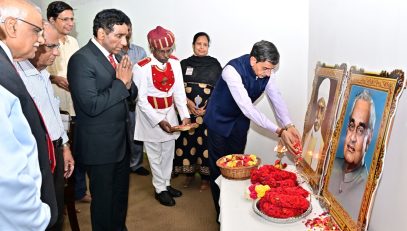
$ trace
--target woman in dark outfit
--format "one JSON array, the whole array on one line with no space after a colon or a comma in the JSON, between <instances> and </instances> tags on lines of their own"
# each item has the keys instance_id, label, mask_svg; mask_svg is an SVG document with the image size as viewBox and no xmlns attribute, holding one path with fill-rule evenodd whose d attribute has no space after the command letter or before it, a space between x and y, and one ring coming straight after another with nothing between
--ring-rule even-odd
<instances>
[{"instance_id":1,"label":"woman in dark outfit","mask_svg":"<svg viewBox=\"0 0 407 231\"><path fill-rule=\"evenodd\" d=\"M200 174L202 180L200 188L202 190L209 188L209 172L208 161L207 138L207 132L206 127L203 123L203 117L205 113L207 103L214 87L223 69L217 59L207 55L210 41L209 36L203 32L199 32L194 36L192 44L194 55L181 61L181 64L187 98L187 105L191 115L191 122L199 123L199 127L186 132L182 132L180 136L176 141L174 164L174 173L177 174L183 173L187 176L184 183L184 187L188 187L193 180L196 172Z\"/></svg>"}]
</instances>

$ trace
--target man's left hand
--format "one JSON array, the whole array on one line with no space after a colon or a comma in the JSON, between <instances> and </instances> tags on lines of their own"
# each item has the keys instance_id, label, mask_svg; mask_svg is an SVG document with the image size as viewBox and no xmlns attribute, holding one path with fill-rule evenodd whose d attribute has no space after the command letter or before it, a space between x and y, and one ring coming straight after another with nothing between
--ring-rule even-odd
<instances>
[{"instance_id":1,"label":"man's left hand","mask_svg":"<svg viewBox=\"0 0 407 231\"><path fill-rule=\"evenodd\" d=\"M66 146L64 147L63 148L64 167L64 176L65 178L69 178L72 174L74 169L74 166L75 162L72 156L72 154L69 146Z\"/></svg>"},{"instance_id":2,"label":"man's left hand","mask_svg":"<svg viewBox=\"0 0 407 231\"><path fill-rule=\"evenodd\" d=\"M168 133L172 133L173 131L172 132L172 127L170 123L168 121L164 120L163 120L159 122L159 127L160 125L161 129Z\"/></svg>"},{"instance_id":3,"label":"man's left hand","mask_svg":"<svg viewBox=\"0 0 407 231\"><path fill-rule=\"evenodd\" d=\"M131 88L132 78L132 71L133 65L130 60L128 56L129 55L124 55L121 61L117 66L116 71L116 75L117 79L119 79L125 84L127 89L129 89Z\"/></svg>"},{"instance_id":4,"label":"man's left hand","mask_svg":"<svg viewBox=\"0 0 407 231\"><path fill-rule=\"evenodd\" d=\"M55 84L60 88L61 88L68 92L70 91L69 88L69 84L67 78L66 78L59 76L54 76L54 75L50 77L50 79L51 83Z\"/></svg>"}]
</instances>

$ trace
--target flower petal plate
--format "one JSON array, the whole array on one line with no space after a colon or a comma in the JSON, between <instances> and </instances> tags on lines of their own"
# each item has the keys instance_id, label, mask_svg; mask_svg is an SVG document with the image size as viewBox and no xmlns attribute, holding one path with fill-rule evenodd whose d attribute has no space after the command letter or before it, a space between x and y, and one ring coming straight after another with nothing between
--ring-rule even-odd
<instances>
[{"instance_id":1,"label":"flower petal plate","mask_svg":"<svg viewBox=\"0 0 407 231\"><path fill-rule=\"evenodd\" d=\"M285 224L293 223L301 220L307 216L311 213L312 209L311 203L307 210L302 214L298 216L294 217L286 218L277 218L271 217L265 214L259 209L257 205L259 201L259 199L257 199L253 201L253 205L252 206L255 213L266 220L274 223Z\"/></svg>"},{"instance_id":2,"label":"flower petal plate","mask_svg":"<svg viewBox=\"0 0 407 231\"><path fill-rule=\"evenodd\" d=\"M192 124L182 125L174 126L171 128L173 132L174 131L188 131L194 128L196 128L200 125L196 123L190 123Z\"/></svg>"}]
</instances>

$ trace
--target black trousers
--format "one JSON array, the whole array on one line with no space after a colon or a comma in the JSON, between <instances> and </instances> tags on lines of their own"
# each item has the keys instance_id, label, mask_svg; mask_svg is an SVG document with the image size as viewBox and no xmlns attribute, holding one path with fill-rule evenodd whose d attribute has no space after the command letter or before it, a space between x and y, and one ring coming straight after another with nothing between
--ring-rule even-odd
<instances>
[{"instance_id":1,"label":"black trousers","mask_svg":"<svg viewBox=\"0 0 407 231\"><path fill-rule=\"evenodd\" d=\"M237 129L233 129L229 137L224 137L220 135L214 131L208 128L208 148L209 160L210 176L210 180L211 190L216 211L218 217L220 212L219 202L220 190L218 186L214 181L221 175L219 167L217 167L216 162L220 157L230 154L234 154L243 153L246 145L247 139L247 131L240 131Z\"/></svg>"},{"instance_id":2,"label":"black trousers","mask_svg":"<svg viewBox=\"0 0 407 231\"><path fill-rule=\"evenodd\" d=\"M127 230L125 225L128 203L129 179L130 170L129 167L129 154L126 154L124 158L120 162L108 164L96 165L85 165L85 167L89 177L89 188L92 196L91 209L91 215L92 231L120 231Z\"/></svg>"},{"instance_id":3,"label":"black trousers","mask_svg":"<svg viewBox=\"0 0 407 231\"><path fill-rule=\"evenodd\" d=\"M57 204L58 212L57 220L55 224L52 226L46 229L46 230L51 231L61 231L63 226L64 216L63 218L64 204L64 191L65 187L64 172L64 167L63 148L61 144L57 145L54 144L54 149L56 160L56 164L53 176L54 180L54 184Z\"/></svg>"}]
</instances>

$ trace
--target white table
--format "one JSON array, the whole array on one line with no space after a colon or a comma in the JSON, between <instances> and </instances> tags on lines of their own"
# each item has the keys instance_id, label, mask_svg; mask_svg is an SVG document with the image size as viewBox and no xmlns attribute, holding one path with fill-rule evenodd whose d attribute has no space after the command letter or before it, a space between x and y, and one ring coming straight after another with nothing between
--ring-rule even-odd
<instances>
[{"instance_id":1,"label":"white table","mask_svg":"<svg viewBox=\"0 0 407 231\"><path fill-rule=\"evenodd\" d=\"M310 214L302 220L294 223L286 224L279 224L268 221L258 215L253 211L252 206L253 200L245 198L245 192L250 185L250 180L229 180L220 175L216 181L220 189L220 197L219 201L220 209L220 215L219 220L221 224L220 229L222 231L258 231L267 230L280 231L278 230L287 231L302 231L307 229L304 223L307 219L311 219L320 215L323 211L318 202L313 198L311 199L312 209Z\"/></svg>"}]
</instances>

